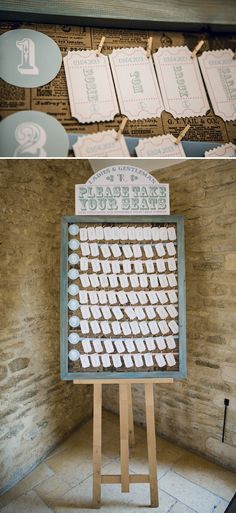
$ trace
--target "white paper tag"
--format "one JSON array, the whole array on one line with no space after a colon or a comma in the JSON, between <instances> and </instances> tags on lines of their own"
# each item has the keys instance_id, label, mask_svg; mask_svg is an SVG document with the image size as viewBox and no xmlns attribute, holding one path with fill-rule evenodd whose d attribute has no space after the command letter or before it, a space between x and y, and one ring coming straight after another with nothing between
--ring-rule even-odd
<instances>
[{"instance_id":1,"label":"white paper tag","mask_svg":"<svg viewBox=\"0 0 236 513\"><path fill-rule=\"evenodd\" d=\"M158 303L158 297L156 293L157 292L151 291L149 292L147 292L150 302L152 305Z\"/></svg>"},{"instance_id":2,"label":"white paper tag","mask_svg":"<svg viewBox=\"0 0 236 513\"><path fill-rule=\"evenodd\" d=\"M94 291L89 291L89 299L92 305L95 304L99 303L98 302L98 296L96 292Z\"/></svg>"},{"instance_id":3,"label":"white paper tag","mask_svg":"<svg viewBox=\"0 0 236 513\"><path fill-rule=\"evenodd\" d=\"M108 353L112 353L114 352L114 348L113 344L111 340L105 340L104 343L105 348L107 352Z\"/></svg>"},{"instance_id":4,"label":"white paper tag","mask_svg":"<svg viewBox=\"0 0 236 513\"><path fill-rule=\"evenodd\" d=\"M109 261L105 260L100 262L102 263L101 264L102 270L104 274L112 272L111 271L111 266Z\"/></svg>"},{"instance_id":5,"label":"white paper tag","mask_svg":"<svg viewBox=\"0 0 236 513\"><path fill-rule=\"evenodd\" d=\"M176 363L175 356L171 353L167 353L165 356L167 363L168 366L171 367L175 365Z\"/></svg>"},{"instance_id":6,"label":"white paper tag","mask_svg":"<svg viewBox=\"0 0 236 513\"><path fill-rule=\"evenodd\" d=\"M105 367L106 368L111 366L111 364L109 356L106 354L102 354L101 357L101 359L103 367Z\"/></svg>"},{"instance_id":7,"label":"white paper tag","mask_svg":"<svg viewBox=\"0 0 236 513\"><path fill-rule=\"evenodd\" d=\"M149 306L151 305L147 306L145 310L146 310L146 314L148 319L152 320L152 319L156 318L156 313L153 307L154 306Z\"/></svg>"},{"instance_id":8,"label":"white paper tag","mask_svg":"<svg viewBox=\"0 0 236 513\"><path fill-rule=\"evenodd\" d=\"M149 334L150 333L148 323L145 321L141 321L139 324L139 326L141 330L142 335L144 335L144 336Z\"/></svg>"},{"instance_id":9,"label":"white paper tag","mask_svg":"<svg viewBox=\"0 0 236 513\"><path fill-rule=\"evenodd\" d=\"M111 252L109 246L106 244L102 244L101 247L102 254L104 258L109 258L111 256Z\"/></svg>"},{"instance_id":10,"label":"white paper tag","mask_svg":"<svg viewBox=\"0 0 236 513\"><path fill-rule=\"evenodd\" d=\"M117 335L121 334L121 327L119 322L117 321L113 321L111 324L113 333L115 334L113 335Z\"/></svg>"},{"instance_id":11,"label":"white paper tag","mask_svg":"<svg viewBox=\"0 0 236 513\"><path fill-rule=\"evenodd\" d=\"M126 306L128 307L125 307L125 313L129 318L130 319L132 320L136 318L136 314L134 308L130 306Z\"/></svg>"},{"instance_id":12,"label":"white paper tag","mask_svg":"<svg viewBox=\"0 0 236 513\"><path fill-rule=\"evenodd\" d=\"M121 323L121 327L123 334L127 336L131 334L131 331L130 324L126 321L122 322Z\"/></svg>"},{"instance_id":13,"label":"white paper tag","mask_svg":"<svg viewBox=\"0 0 236 513\"><path fill-rule=\"evenodd\" d=\"M130 258L133 256L133 252L131 246L125 244L125 245L122 246L122 250L125 257L129 259Z\"/></svg>"},{"instance_id":14,"label":"white paper tag","mask_svg":"<svg viewBox=\"0 0 236 513\"><path fill-rule=\"evenodd\" d=\"M134 257L137 258L141 258L142 256L142 252L141 248L139 244L135 244L132 246Z\"/></svg>"},{"instance_id":15,"label":"white paper tag","mask_svg":"<svg viewBox=\"0 0 236 513\"><path fill-rule=\"evenodd\" d=\"M81 257L80 262L80 270L83 271L87 271L88 269L88 259L85 257Z\"/></svg>"},{"instance_id":16,"label":"white paper tag","mask_svg":"<svg viewBox=\"0 0 236 513\"><path fill-rule=\"evenodd\" d=\"M129 368L133 366L133 362L132 357L128 354L129 355L125 354L127 355L123 355L124 364L126 368Z\"/></svg>"},{"instance_id":17,"label":"white paper tag","mask_svg":"<svg viewBox=\"0 0 236 513\"><path fill-rule=\"evenodd\" d=\"M136 240L136 231L134 227L130 226L128 228L128 238L131 242L132 241Z\"/></svg>"},{"instance_id":18,"label":"white paper tag","mask_svg":"<svg viewBox=\"0 0 236 513\"><path fill-rule=\"evenodd\" d=\"M90 282L93 288L96 288L100 286L99 281L97 274L91 274L89 275L90 281Z\"/></svg>"},{"instance_id":19,"label":"white paper tag","mask_svg":"<svg viewBox=\"0 0 236 513\"><path fill-rule=\"evenodd\" d=\"M135 311L136 313L136 317L137 315L138 320L142 320L146 318L146 316L143 308L141 307L136 307Z\"/></svg>"},{"instance_id":20,"label":"white paper tag","mask_svg":"<svg viewBox=\"0 0 236 513\"><path fill-rule=\"evenodd\" d=\"M159 306L157 306L156 309L157 313L161 319L166 319L168 316L166 309L161 305Z\"/></svg>"},{"instance_id":21,"label":"white paper tag","mask_svg":"<svg viewBox=\"0 0 236 513\"><path fill-rule=\"evenodd\" d=\"M176 254L176 250L175 246L173 242L168 242L170 243L166 243L166 246L167 252L169 256L174 256Z\"/></svg>"},{"instance_id":22,"label":"white paper tag","mask_svg":"<svg viewBox=\"0 0 236 513\"><path fill-rule=\"evenodd\" d=\"M90 362L89 357L85 354L81 355L80 354L80 358L81 364L83 368L87 368L90 367Z\"/></svg>"},{"instance_id":23,"label":"white paper tag","mask_svg":"<svg viewBox=\"0 0 236 513\"><path fill-rule=\"evenodd\" d=\"M80 280L83 288L86 288L90 286L90 281L88 276L89 275L83 274L81 275L80 276Z\"/></svg>"},{"instance_id":24,"label":"white paper tag","mask_svg":"<svg viewBox=\"0 0 236 513\"><path fill-rule=\"evenodd\" d=\"M80 323L80 327L82 334L88 334L89 332L89 324L87 320L81 320Z\"/></svg>"},{"instance_id":25,"label":"white paper tag","mask_svg":"<svg viewBox=\"0 0 236 513\"><path fill-rule=\"evenodd\" d=\"M121 252L120 248L118 244L112 244L110 248L114 257L116 257L116 258L121 256L122 253Z\"/></svg>"},{"instance_id":26,"label":"white paper tag","mask_svg":"<svg viewBox=\"0 0 236 513\"><path fill-rule=\"evenodd\" d=\"M168 261L168 269L171 271L175 271L177 267L176 268L176 263L175 258L169 258Z\"/></svg>"},{"instance_id":27,"label":"white paper tag","mask_svg":"<svg viewBox=\"0 0 236 513\"><path fill-rule=\"evenodd\" d=\"M148 275L150 282L152 288L155 288L159 286L158 278L157 278L156 274L151 274L149 275Z\"/></svg>"},{"instance_id":28,"label":"white paper tag","mask_svg":"<svg viewBox=\"0 0 236 513\"><path fill-rule=\"evenodd\" d=\"M120 302L122 305L127 304L128 300L127 295L124 291L119 291L117 294L118 297Z\"/></svg>"},{"instance_id":29,"label":"white paper tag","mask_svg":"<svg viewBox=\"0 0 236 513\"><path fill-rule=\"evenodd\" d=\"M160 286L164 288L168 287L168 281L166 275L158 275L159 283L160 281Z\"/></svg>"},{"instance_id":30,"label":"white paper tag","mask_svg":"<svg viewBox=\"0 0 236 513\"><path fill-rule=\"evenodd\" d=\"M128 294L129 300L132 305L134 305L138 303L138 297L136 293L132 291L129 291Z\"/></svg>"},{"instance_id":31,"label":"white paper tag","mask_svg":"<svg viewBox=\"0 0 236 513\"><path fill-rule=\"evenodd\" d=\"M136 273L143 273L143 267L142 262L141 262L137 260L137 261L134 262L134 269Z\"/></svg>"},{"instance_id":32,"label":"white paper tag","mask_svg":"<svg viewBox=\"0 0 236 513\"><path fill-rule=\"evenodd\" d=\"M207 99L197 60L196 58L191 58L191 52L187 46L180 47L169 47L159 48L153 57L158 77L165 108L166 111L171 113L175 118L191 116L202 116L210 109Z\"/></svg>"},{"instance_id":33,"label":"white paper tag","mask_svg":"<svg viewBox=\"0 0 236 513\"><path fill-rule=\"evenodd\" d=\"M137 335L140 334L140 330L139 323L136 321L131 321L130 323L130 327L133 335Z\"/></svg>"},{"instance_id":34,"label":"white paper tag","mask_svg":"<svg viewBox=\"0 0 236 513\"><path fill-rule=\"evenodd\" d=\"M146 366L149 367L153 366L153 358L152 354L148 353L146 353L145 355L144 353L144 358Z\"/></svg>"},{"instance_id":35,"label":"white paper tag","mask_svg":"<svg viewBox=\"0 0 236 513\"><path fill-rule=\"evenodd\" d=\"M102 288L105 288L109 286L109 284L107 276L108 275L102 274L99 275L99 280ZM110 275L109 278L110 280Z\"/></svg>"},{"instance_id":36,"label":"white paper tag","mask_svg":"<svg viewBox=\"0 0 236 513\"><path fill-rule=\"evenodd\" d=\"M135 288L139 287L139 283L138 276L137 276L134 274L130 275L129 274L129 279L132 287Z\"/></svg>"},{"instance_id":37,"label":"white paper tag","mask_svg":"<svg viewBox=\"0 0 236 513\"><path fill-rule=\"evenodd\" d=\"M109 57L119 101L121 113L127 116L130 120L141 119L146 119L156 117L160 117L163 107L161 96L152 60L147 58L146 51L140 47L138 48L131 48L115 49Z\"/></svg>"},{"instance_id":38,"label":"white paper tag","mask_svg":"<svg viewBox=\"0 0 236 513\"><path fill-rule=\"evenodd\" d=\"M95 257L99 255L99 248L97 243L91 243L90 246L91 254L94 258Z\"/></svg>"},{"instance_id":39,"label":"white paper tag","mask_svg":"<svg viewBox=\"0 0 236 513\"><path fill-rule=\"evenodd\" d=\"M219 158L236 157L236 146L231 143L229 143L217 147L211 150L205 152L204 156L207 158Z\"/></svg>"},{"instance_id":40,"label":"white paper tag","mask_svg":"<svg viewBox=\"0 0 236 513\"><path fill-rule=\"evenodd\" d=\"M127 276L125 274L121 274L120 276L119 274L119 279L121 287L124 289L128 287L129 287L129 282Z\"/></svg>"},{"instance_id":41,"label":"white paper tag","mask_svg":"<svg viewBox=\"0 0 236 513\"><path fill-rule=\"evenodd\" d=\"M158 324L162 334L164 335L168 333L169 332L169 328L166 321L164 320L160 321L159 320Z\"/></svg>"},{"instance_id":42,"label":"white paper tag","mask_svg":"<svg viewBox=\"0 0 236 513\"><path fill-rule=\"evenodd\" d=\"M145 342L148 350L151 351L155 350L156 346L154 341L153 338L148 338L144 340L146 341Z\"/></svg>"},{"instance_id":43,"label":"white paper tag","mask_svg":"<svg viewBox=\"0 0 236 513\"><path fill-rule=\"evenodd\" d=\"M105 291L101 290L97 293L98 295L100 304L106 304L107 302L107 295Z\"/></svg>"},{"instance_id":44,"label":"white paper tag","mask_svg":"<svg viewBox=\"0 0 236 513\"><path fill-rule=\"evenodd\" d=\"M154 264L152 260L146 260L145 262L147 273L154 273Z\"/></svg>"},{"instance_id":45,"label":"white paper tag","mask_svg":"<svg viewBox=\"0 0 236 513\"><path fill-rule=\"evenodd\" d=\"M110 310L109 306L105 305L106 306L102 306L101 308L103 316L106 320L110 319L112 316L111 310Z\"/></svg>"},{"instance_id":46,"label":"white paper tag","mask_svg":"<svg viewBox=\"0 0 236 513\"><path fill-rule=\"evenodd\" d=\"M230 48L221 50L205 51L198 59L207 89L215 114L227 121L236 120L236 62L233 58L234 54Z\"/></svg>"},{"instance_id":47,"label":"white paper tag","mask_svg":"<svg viewBox=\"0 0 236 513\"><path fill-rule=\"evenodd\" d=\"M96 236L96 240L100 241L104 239L104 234L103 227L99 226L96 226L95 229Z\"/></svg>"},{"instance_id":48,"label":"white paper tag","mask_svg":"<svg viewBox=\"0 0 236 513\"><path fill-rule=\"evenodd\" d=\"M113 260L115 261L111 261L112 271L115 274L119 274L120 272L120 265L119 261Z\"/></svg>"},{"instance_id":49,"label":"white paper tag","mask_svg":"<svg viewBox=\"0 0 236 513\"><path fill-rule=\"evenodd\" d=\"M82 318L87 320L88 319L92 316L91 315L90 308L87 306L81 306L81 308L80 309Z\"/></svg>"},{"instance_id":50,"label":"white paper tag","mask_svg":"<svg viewBox=\"0 0 236 513\"><path fill-rule=\"evenodd\" d=\"M143 359L141 354L135 354L133 355L135 366L138 367L143 367Z\"/></svg>"},{"instance_id":51,"label":"white paper tag","mask_svg":"<svg viewBox=\"0 0 236 513\"><path fill-rule=\"evenodd\" d=\"M174 349L176 346L175 340L173 336L174 335L170 335L166 337L166 339L167 345L169 349Z\"/></svg>"},{"instance_id":52,"label":"white paper tag","mask_svg":"<svg viewBox=\"0 0 236 513\"><path fill-rule=\"evenodd\" d=\"M96 240L96 236L95 229L93 226L90 226L90 228L89 226L87 230L88 238L91 242L92 241Z\"/></svg>"},{"instance_id":53,"label":"white paper tag","mask_svg":"<svg viewBox=\"0 0 236 513\"><path fill-rule=\"evenodd\" d=\"M87 228L80 228L79 233L80 241L85 242L83 241L87 241L88 237L87 230Z\"/></svg>"},{"instance_id":54,"label":"white paper tag","mask_svg":"<svg viewBox=\"0 0 236 513\"><path fill-rule=\"evenodd\" d=\"M114 367L118 368L122 366L122 363L121 358L119 354L114 354L113 356L112 354L112 359Z\"/></svg>"},{"instance_id":55,"label":"white paper tag","mask_svg":"<svg viewBox=\"0 0 236 513\"><path fill-rule=\"evenodd\" d=\"M164 304L168 302L167 294L163 291L157 291L158 298L161 304Z\"/></svg>"},{"instance_id":56,"label":"white paper tag","mask_svg":"<svg viewBox=\"0 0 236 513\"><path fill-rule=\"evenodd\" d=\"M119 230L119 237L121 241L125 241L128 240L128 232L129 228L125 227L121 227Z\"/></svg>"},{"instance_id":57,"label":"white paper tag","mask_svg":"<svg viewBox=\"0 0 236 513\"><path fill-rule=\"evenodd\" d=\"M86 256L90 255L90 248L88 243L86 242L82 243L81 242L80 248L81 246L81 251L83 256Z\"/></svg>"},{"instance_id":58,"label":"white paper tag","mask_svg":"<svg viewBox=\"0 0 236 513\"><path fill-rule=\"evenodd\" d=\"M132 268L131 269L131 264L130 260L124 260L123 263L123 269L124 273L129 274L131 272Z\"/></svg>"},{"instance_id":59,"label":"white paper tag","mask_svg":"<svg viewBox=\"0 0 236 513\"><path fill-rule=\"evenodd\" d=\"M88 303L88 295L87 291L80 291L79 294L79 299L81 304L85 304Z\"/></svg>"},{"instance_id":60,"label":"white paper tag","mask_svg":"<svg viewBox=\"0 0 236 513\"><path fill-rule=\"evenodd\" d=\"M82 347L84 352L86 353L90 353L92 351L92 347L90 341L85 339L86 340L82 340Z\"/></svg>"},{"instance_id":61,"label":"white paper tag","mask_svg":"<svg viewBox=\"0 0 236 513\"><path fill-rule=\"evenodd\" d=\"M165 264L164 260L160 259L159 259L157 260L156 261L157 271L160 272L164 272L165 270Z\"/></svg>"},{"instance_id":62,"label":"white paper tag","mask_svg":"<svg viewBox=\"0 0 236 513\"><path fill-rule=\"evenodd\" d=\"M103 351L103 347L100 340L98 338L97 340L93 340L93 344L94 350L96 353L99 353Z\"/></svg>"},{"instance_id":63,"label":"white paper tag","mask_svg":"<svg viewBox=\"0 0 236 513\"><path fill-rule=\"evenodd\" d=\"M162 367L166 366L166 362L164 356L160 353L161 354L156 354L155 357L158 367L162 368Z\"/></svg>"},{"instance_id":64,"label":"white paper tag","mask_svg":"<svg viewBox=\"0 0 236 513\"><path fill-rule=\"evenodd\" d=\"M117 277L115 274L111 274L110 276L109 274L109 282L111 287L113 288L117 288L119 285Z\"/></svg>"},{"instance_id":65,"label":"white paper tag","mask_svg":"<svg viewBox=\"0 0 236 513\"><path fill-rule=\"evenodd\" d=\"M138 227L135 229L136 235L136 239L139 241L143 241L143 229L142 227Z\"/></svg>"},{"instance_id":66,"label":"white paper tag","mask_svg":"<svg viewBox=\"0 0 236 513\"><path fill-rule=\"evenodd\" d=\"M143 305L147 304L148 300L147 294L144 293L146 292L140 291L138 293L139 300L141 304L142 305ZM140 277L143 278L143 277L144 276ZM141 282L140 283L141 285Z\"/></svg>"},{"instance_id":67,"label":"white paper tag","mask_svg":"<svg viewBox=\"0 0 236 513\"><path fill-rule=\"evenodd\" d=\"M161 243L159 243L155 245L155 248L158 256L161 257L165 255L165 249L163 244Z\"/></svg>"},{"instance_id":68,"label":"white paper tag","mask_svg":"<svg viewBox=\"0 0 236 513\"><path fill-rule=\"evenodd\" d=\"M143 230L143 237L145 241L150 241L152 239L152 235L151 228L149 227L144 227Z\"/></svg>"},{"instance_id":69,"label":"white paper tag","mask_svg":"<svg viewBox=\"0 0 236 513\"><path fill-rule=\"evenodd\" d=\"M113 129L82 136L78 138L76 142L73 146L73 150L76 157L104 157L113 156L122 157L120 156L130 157L129 151L124 138L122 134L117 138L117 132Z\"/></svg>"},{"instance_id":70,"label":"white paper tag","mask_svg":"<svg viewBox=\"0 0 236 513\"><path fill-rule=\"evenodd\" d=\"M106 241L110 241L112 238L112 230L110 226L106 226L104 229L104 236Z\"/></svg>"},{"instance_id":71,"label":"white paper tag","mask_svg":"<svg viewBox=\"0 0 236 513\"><path fill-rule=\"evenodd\" d=\"M112 240L116 240L115 241L119 240L120 236L120 231L119 227L115 226L113 228L112 226L111 232L111 236Z\"/></svg>"},{"instance_id":72,"label":"white paper tag","mask_svg":"<svg viewBox=\"0 0 236 513\"><path fill-rule=\"evenodd\" d=\"M92 320L94 321L91 321L90 325L91 325L92 332L95 334L99 334L101 331L101 329L99 324L96 320Z\"/></svg>"},{"instance_id":73,"label":"white paper tag","mask_svg":"<svg viewBox=\"0 0 236 513\"><path fill-rule=\"evenodd\" d=\"M171 290L172 291L168 291L168 293L169 299L172 304L174 304L178 302L178 300L176 292Z\"/></svg>"},{"instance_id":74,"label":"white paper tag","mask_svg":"<svg viewBox=\"0 0 236 513\"><path fill-rule=\"evenodd\" d=\"M177 144L175 143L176 139L172 134L166 134L168 135L157 136L140 140L138 144L135 149L136 153L138 157L185 157L186 155L183 148L181 142ZM157 238L153 240L158 240Z\"/></svg>"},{"instance_id":75,"label":"white paper tag","mask_svg":"<svg viewBox=\"0 0 236 513\"><path fill-rule=\"evenodd\" d=\"M143 339L139 338L134 340L135 345L138 352L142 352L146 351L146 349Z\"/></svg>"},{"instance_id":76,"label":"white paper tag","mask_svg":"<svg viewBox=\"0 0 236 513\"><path fill-rule=\"evenodd\" d=\"M93 367L95 368L100 366L100 359L98 355L99 354L93 353L95 354L91 354L90 357L91 362Z\"/></svg>"},{"instance_id":77,"label":"white paper tag","mask_svg":"<svg viewBox=\"0 0 236 513\"><path fill-rule=\"evenodd\" d=\"M169 227L168 230L168 236L169 240L173 241L176 240L176 231L174 227Z\"/></svg>"},{"instance_id":78,"label":"white paper tag","mask_svg":"<svg viewBox=\"0 0 236 513\"><path fill-rule=\"evenodd\" d=\"M82 123L87 123L112 120L119 111L117 101L110 69L108 57L102 54L98 56L94 50L70 51L63 59L70 102L71 112L72 116Z\"/></svg>"},{"instance_id":79,"label":"white paper tag","mask_svg":"<svg viewBox=\"0 0 236 513\"><path fill-rule=\"evenodd\" d=\"M178 316L178 312L176 308L174 307L176 306L171 305L167 305L166 308L170 317L175 318Z\"/></svg>"},{"instance_id":80,"label":"white paper tag","mask_svg":"<svg viewBox=\"0 0 236 513\"><path fill-rule=\"evenodd\" d=\"M100 308L96 305L92 305L94 306L91 306L91 311L94 318L95 319L97 320L101 318L102 316Z\"/></svg>"},{"instance_id":81,"label":"white paper tag","mask_svg":"<svg viewBox=\"0 0 236 513\"><path fill-rule=\"evenodd\" d=\"M171 320L168 324L169 324L169 327L172 332L172 333L177 334L179 330L178 324L177 324L175 320Z\"/></svg>"},{"instance_id":82,"label":"white paper tag","mask_svg":"<svg viewBox=\"0 0 236 513\"><path fill-rule=\"evenodd\" d=\"M112 305L117 303L117 297L115 292L113 291L109 291L107 292L109 304L111 304Z\"/></svg>"},{"instance_id":83,"label":"white paper tag","mask_svg":"<svg viewBox=\"0 0 236 513\"><path fill-rule=\"evenodd\" d=\"M155 241L158 241L160 239L160 235L159 228L154 226L154 227L151 228L152 235L152 239Z\"/></svg>"},{"instance_id":84,"label":"white paper tag","mask_svg":"<svg viewBox=\"0 0 236 513\"><path fill-rule=\"evenodd\" d=\"M159 333L159 329L158 325L156 321L151 321L147 324L149 324L149 327L152 334L155 335Z\"/></svg>"},{"instance_id":85,"label":"white paper tag","mask_svg":"<svg viewBox=\"0 0 236 513\"><path fill-rule=\"evenodd\" d=\"M170 286L173 287L177 286L177 281L175 275L172 273L167 275L168 281Z\"/></svg>"},{"instance_id":86,"label":"white paper tag","mask_svg":"<svg viewBox=\"0 0 236 513\"><path fill-rule=\"evenodd\" d=\"M161 335L160 337L158 337L157 336L156 341L158 348L160 351L165 349L166 348L166 344L164 339Z\"/></svg>"},{"instance_id":87,"label":"white paper tag","mask_svg":"<svg viewBox=\"0 0 236 513\"><path fill-rule=\"evenodd\" d=\"M91 262L93 272L99 272L101 268L101 265L98 259L92 259Z\"/></svg>"},{"instance_id":88,"label":"white paper tag","mask_svg":"<svg viewBox=\"0 0 236 513\"><path fill-rule=\"evenodd\" d=\"M112 310L113 314L117 320L119 320L123 318L123 314L121 309L117 306L113 307Z\"/></svg>"},{"instance_id":89,"label":"white paper tag","mask_svg":"<svg viewBox=\"0 0 236 513\"><path fill-rule=\"evenodd\" d=\"M154 255L152 247L150 244L145 244L143 248L145 253L146 258L152 258Z\"/></svg>"},{"instance_id":90,"label":"white paper tag","mask_svg":"<svg viewBox=\"0 0 236 513\"><path fill-rule=\"evenodd\" d=\"M101 321L101 328L104 335L107 335L111 333L111 329L108 322L107 321L106 319L105 321Z\"/></svg>"},{"instance_id":91,"label":"white paper tag","mask_svg":"<svg viewBox=\"0 0 236 513\"><path fill-rule=\"evenodd\" d=\"M133 342L130 338L129 340L127 340L123 343L125 343L125 346L128 352L130 353L136 350Z\"/></svg>"}]
</instances>

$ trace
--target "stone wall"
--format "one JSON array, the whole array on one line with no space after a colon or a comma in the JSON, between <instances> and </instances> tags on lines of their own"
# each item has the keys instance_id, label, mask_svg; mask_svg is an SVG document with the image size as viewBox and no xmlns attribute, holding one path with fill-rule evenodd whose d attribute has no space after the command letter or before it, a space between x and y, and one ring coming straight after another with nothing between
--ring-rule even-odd
<instances>
[{"instance_id":1,"label":"stone wall","mask_svg":"<svg viewBox=\"0 0 236 513\"><path fill-rule=\"evenodd\" d=\"M59 266L60 220L61 215L74 214L74 184L86 181L92 173L88 161L52 161L8 161L0 160L1 223L0 228L1 251L0 346L1 350L0 379L1 411L0 432L0 489L5 489L21 478L45 456L64 437L85 418L91 414L91 404L90 387L86 386L79 387L67 382L61 382L59 375Z\"/></svg>"},{"instance_id":2,"label":"stone wall","mask_svg":"<svg viewBox=\"0 0 236 513\"><path fill-rule=\"evenodd\" d=\"M176 382L172 385L155 385L156 424L158 433L230 468L236 469L236 299L236 161L217 161L212 159L188 161L160 171L155 175L159 180L170 184L171 213L185 215L187 288L187 326L188 376L186 380ZM143 386L135 386L133 392L135 421L143 425L145 419ZM107 386L104 395L105 408L118 412L117 389L112 386ZM224 398L230 398L226 426L225 443L221 442L224 409Z\"/></svg>"}]
</instances>

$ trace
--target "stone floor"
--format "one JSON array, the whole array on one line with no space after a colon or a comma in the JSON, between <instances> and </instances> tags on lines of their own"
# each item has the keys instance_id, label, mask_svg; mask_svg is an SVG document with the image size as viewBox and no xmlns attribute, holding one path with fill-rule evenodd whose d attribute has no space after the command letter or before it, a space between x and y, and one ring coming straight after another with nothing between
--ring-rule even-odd
<instances>
[{"instance_id":1,"label":"stone floor","mask_svg":"<svg viewBox=\"0 0 236 513\"><path fill-rule=\"evenodd\" d=\"M91 500L92 482L92 422L90 421L75 432L68 440L63 443L42 463L23 480L4 495L0 497L0 508L2 513L77 513L94 511ZM236 474L207 461L158 437L157 442L157 455L160 505L157 513L224 513L227 506L236 489ZM121 493L119 485L103 485L102 492L102 503L101 512L151 512L149 505L149 488L147 484L132 484L130 493ZM104 411L103 418L103 473L119 473L119 430L118 417ZM147 473L146 442L145 431L141 428L135 428L136 445L131 451L130 473Z\"/></svg>"}]
</instances>

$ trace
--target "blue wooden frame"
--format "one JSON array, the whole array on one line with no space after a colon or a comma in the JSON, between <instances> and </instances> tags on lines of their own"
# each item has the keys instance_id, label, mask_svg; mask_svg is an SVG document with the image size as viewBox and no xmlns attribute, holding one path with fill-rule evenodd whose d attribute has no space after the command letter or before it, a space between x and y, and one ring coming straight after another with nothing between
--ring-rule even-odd
<instances>
[{"instance_id":1,"label":"blue wooden frame","mask_svg":"<svg viewBox=\"0 0 236 513\"><path fill-rule=\"evenodd\" d=\"M90 216L74 215L62 217L61 228L61 261L60 296L60 349L61 371L61 379L66 380L81 380L112 379L116 380L129 379L168 378L181 379L185 378L187 373L186 358L186 310L185 287L185 264L184 241L184 216L176 215L167 216L163 215L159 216L152 215L138 216L133 215L129 216ZM120 223L138 223L142 224L155 223L171 224L176 223L177 229L177 248L178 270L178 295L179 317L179 371L173 371L115 372L117 371L91 372L69 372L68 367L68 266L68 225L71 223L101 224Z\"/></svg>"}]
</instances>

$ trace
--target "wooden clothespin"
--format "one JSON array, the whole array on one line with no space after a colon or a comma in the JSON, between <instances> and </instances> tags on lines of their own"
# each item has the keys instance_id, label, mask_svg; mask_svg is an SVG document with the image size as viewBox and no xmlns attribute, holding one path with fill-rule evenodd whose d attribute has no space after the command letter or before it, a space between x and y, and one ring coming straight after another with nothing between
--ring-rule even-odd
<instances>
[{"instance_id":1,"label":"wooden clothespin","mask_svg":"<svg viewBox=\"0 0 236 513\"><path fill-rule=\"evenodd\" d=\"M147 48L146 52L147 58L150 58L152 50L153 37L149 37L148 40L147 44Z\"/></svg>"},{"instance_id":2,"label":"wooden clothespin","mask_svg":"<svg viewBox=\"0 0 236 513\"><path fill-rule=\"evenodd\" d=\"M175 141L174 140L175 144L179 144L183 138L190 128L192 126L188 125L179 133L179 134Z\"/></svg>"},{"instance_id":3,"label":"wooden clothespin","mask_svg":"<svg viewBox=\"0 0 236 513\"><path fill-rule=\"evenodd\" d=\"M126 117L124 117L120 125L116 135L116 140L120 140L119 139L123 131L128 120L128 118Z\"/></svg>"},{"instance_id":4,"label":"wooden clothespin","mask_svg":"<svg viewBox=\"0 0 236 513\"><path fill-rule=\"evenodd\" d=\"M96 55L99 56L103 47L105 40L106 39L104 35L101 39L101 40L96 51Z\"/></svg>"},{"instance_id":5,"label":"wooden clothespin","mask_svg":"<svg viewBox=\"0 0 236 513\"><path fill-rule=\"evenodd\" d=\"M198 44L196 45L191 54L191 58L195 58L198 52L202 47L205 42L204 40L200 40Z\"/></svg>"}]
</instances>

